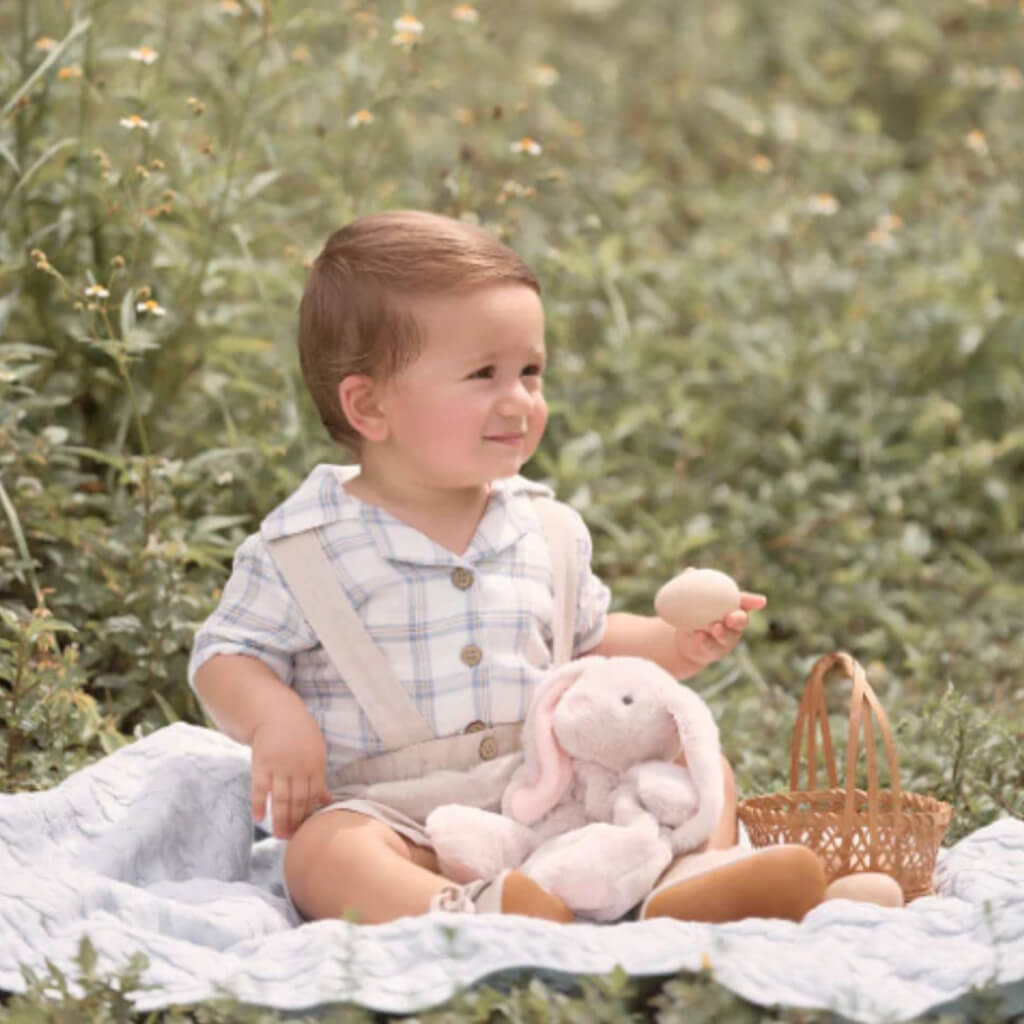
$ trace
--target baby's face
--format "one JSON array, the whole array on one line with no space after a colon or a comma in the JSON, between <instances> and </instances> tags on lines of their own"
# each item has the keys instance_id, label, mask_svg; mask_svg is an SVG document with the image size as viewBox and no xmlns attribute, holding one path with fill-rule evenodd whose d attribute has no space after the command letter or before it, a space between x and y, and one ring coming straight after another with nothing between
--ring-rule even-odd
<instances>
[{"instance_id":1,"label":"baby's face","mask_svg":"<svg viewBox=\"0 0 1024 1024\"><path fill-rule=\"evenodd\" d=\"M534 452L546 426L547 409L542 392L542 375L545 365L544 316L539 296L525 285L509 284L483 287L467 293L416 300L412 309L425 339L420 355L385 384L383 399L393 451L422 482L447 487L473 487L515 474Z\"/></svg>"}]
</instances>

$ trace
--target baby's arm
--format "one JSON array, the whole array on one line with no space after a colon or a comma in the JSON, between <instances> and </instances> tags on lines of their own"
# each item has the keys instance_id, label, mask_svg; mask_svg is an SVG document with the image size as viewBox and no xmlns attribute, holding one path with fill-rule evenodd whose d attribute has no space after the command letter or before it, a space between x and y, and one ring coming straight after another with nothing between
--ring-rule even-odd
<instances>
[{"instance_id":1,"label":"baby's arm","mask_svg":"<svg viewBox=\"0 0 1024 1024\"><path fill-rule=\"evenodd\" d=\"M289 838L305 818L329 798L326 783L326 746L320 729L296 692L284 684L264 662L246 655L215 655L200 666L194 677L195 688L210 716L221 730L234 739L252 747L252 812L255 819L263 819L268 793L272 796L274 831L280 838Z\"/></svg>"},{"instance_id":2,"label":"baby's arm","mask_svg":"<svg viewBox=\"0 0 1024 1024\"><path fill-rule=\"evenodd\" d=\"M275 835L289 837L326 794L325 739L298 694L290 685L295 655L316 645L315 636L280 577L260 533L249 536L236 551L233 567L217 607L196 634L189 670L190 682L218 727L234 739L252 746L252 798L254 818L263 819L268 792L272 797Z\"/></svg>"},{"instance_id":3,"label":"baby's arm","mask_svg":"<svg viewBox=\"0 0 1024 1024\"><path fill-rule=\"evenodd\" d=\"M576 620L574 632L573 657L580 657L586 654L609 656L624 655L650 658L678 679L687 679L731 651L736 646L747 624L747 613L765 607L766 599L760 594L740 593L740 608L702 629L688 631L678 630L658 616L644 616L622 612L607 614L610 592L594 573L591 565L592 543L589 531L581 517L573 510L574 540L578 567Z\"/></svg>"}]
</instances>

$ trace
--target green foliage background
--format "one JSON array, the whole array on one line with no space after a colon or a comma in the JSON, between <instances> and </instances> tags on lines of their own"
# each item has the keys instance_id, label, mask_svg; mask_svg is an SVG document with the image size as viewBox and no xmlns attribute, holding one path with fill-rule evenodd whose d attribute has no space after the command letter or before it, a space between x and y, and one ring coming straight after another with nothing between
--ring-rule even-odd
<instances>
[{"instance_id":1,"label":"green foliage background","mask_svg":"<svg viewBox=\"0 0 1024 1024\"><path fill-rule=\"evenodd\" d=\"M897 730L904 785L954 801L953 839L1003 813L1024 816L1024 204L1024 5L1010 0L702 0L439 3L269 0L9 0L0 7L0 506L0 777L6 790L48 786L104 752L175 719L202 720L184 677L192 632L215 602L235 546L317 461L337 460L299 383L293 349L295 310L307 263L329 232L354 215L388 206L420 206L483 222L521 251L542 277L549 323L551 428L529 472L550 481L591 523L598 567L622 608L647 612L656 586L686 564L717 565L770 597L741 650L696 681L713 705L744 791L782 787L795 706L813 658L842 646L861 659ZM845 721L844 688L835 686L835 729ZM406 14L423 28L403 36L394 21Z\"/></svg>"}]
</instances>

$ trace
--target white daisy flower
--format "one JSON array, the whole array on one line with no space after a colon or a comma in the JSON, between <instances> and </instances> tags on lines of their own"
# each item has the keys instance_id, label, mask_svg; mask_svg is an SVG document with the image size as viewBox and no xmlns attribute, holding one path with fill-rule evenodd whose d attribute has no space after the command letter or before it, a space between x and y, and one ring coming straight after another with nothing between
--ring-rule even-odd
<instances>
[{"instance_id":1,"label":"white daisy flower","mask_svg":"<svg viewBox=\"0 0 1024 1024\"><path fill-rule=\"evenodd\" d=\"M531 74L531 79L535 84L544 88L548 88L556 84L560 77L560 73L554 66L545 64L533 68Z\"/></svg>"},{"instance_id":2,"label":"white daisy flower","mask_svg":"<svg viewBox=\"0 0 1024 1024\"><path fill-rule=\"evenodd\" d=\"M148 45L143 45L130 51L129 56L132 60L149 65L153 64L157 60L159 55L157 51Z\"/></svg>"},{"instance_id":3,"label":"white daisy flower","mask_svg":"<svg viewBox=\"0 0 1024 1024\"><path fill-rule=\"evenodd\" d=\"M537 141L527 136L525 136L510 144L510 149L513 153L526 154L537 156L542 153L542 147Z\"/></svg>"},{"instance_id":4,"label":"white daisy flower","mask_svg":"<svg viewBox=\"0 0 1024 1024\"><path fill-rule=\"evenodd\" d=\"M398 33L406 33L414 35L421 35L424 30L423 24L414 16L410 14L399 16L393 23L393 28Z\"/></svg>"},{"instance_id":5,"label":"white daisy flower","mask_svg":"<svg viewBox=\"0 0 1024 1024\"><path fill-rule=\"evenodd\" d=\"M964 141L966 147L979 156L984 156L988 154L989 149L986 137L984 133L977 129L973 129L966 134Z\"/></svg>"},{"instance_id":6,"label":"white daisy flower","mask_svg":"<svg viewBox=\"0 0 1024 1024\"><path fill-rule=\"evenodd\" d=\"M353 128L372 124L375 119L373 114L368 109L362 108L353 113L348 119L348 125Z\"/></svg>"},{"instance_id":7,"label":"white daisy flower","mask_svg":"<svg viewBox=\"0 0 1024 1024\"><path fill-rule=\"evenodd\" d=\"M840 205L837 199L829 193L820 193L810 197L807 203L807 208L810 213L820 216L833 216L838 210Z\"/></svg>"}]
</instances>

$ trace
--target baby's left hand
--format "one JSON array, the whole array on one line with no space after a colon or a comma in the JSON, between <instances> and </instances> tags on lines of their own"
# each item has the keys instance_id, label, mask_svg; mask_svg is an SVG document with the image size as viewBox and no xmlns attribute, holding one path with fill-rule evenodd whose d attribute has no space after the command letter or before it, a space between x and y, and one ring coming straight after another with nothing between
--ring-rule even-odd
<instances>
[{"instance_id":1,"label":"baby's left hand","mask_svg":"<svg viewBox=\"0 0 1024 1024\"><path fill-rule=\"evenodd\" d=\"M693 664L695 672L718 660L727 654L737 645L749 621L748 612L762 609L768 603L765 595L741 592L740 609L729 613L720 620L712 623L707 627L691 631L678 630L675 635L676 646L681 656L689 663Z\"/></svg>"}]
</instances>

